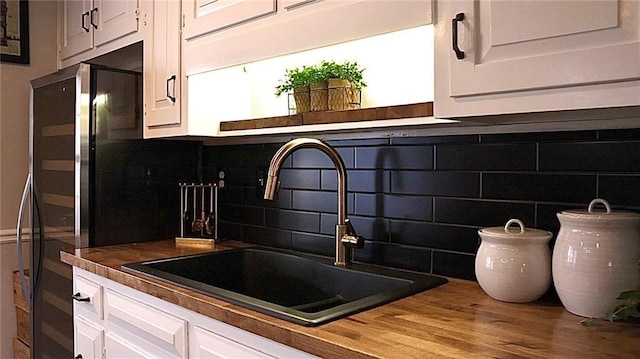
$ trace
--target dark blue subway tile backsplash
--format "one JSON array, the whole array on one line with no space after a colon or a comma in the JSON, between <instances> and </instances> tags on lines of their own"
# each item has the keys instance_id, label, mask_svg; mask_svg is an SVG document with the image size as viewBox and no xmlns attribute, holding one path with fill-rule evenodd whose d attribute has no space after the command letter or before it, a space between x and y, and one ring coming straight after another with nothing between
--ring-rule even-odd
<instances>
[{"instance_id":1,"label":"dark blue subway tile backsplash","mask_svg":"<svg viewBox=\"0 0 640 359\"><path fill-rule=\"evenodd\" d=\"M590 142L556 143L540 144L540 157L539 162L541 171L575 171L618 172L635 173L640 172L640 141L594 141Z\"/></svg>"},{"instance_id":2,"label":"dark blue subway tile backsplash","mask_svg":"<svg viewBox=\"0 0 640 359\"><path fill-rule=\"evenodd\" d=\"M441 196L462 197L467 197L476 198L479 196L480 184L480 173L476 172L458 172L436 171L393 171L391 174L391 192L399 194L411 194Z\"/></svg>"},{"instance_id":3,"label":"dark blue subway tile backsplash","mask_svg":"<svg viewBox=\"0 0 640 359\"><path fill-rule=\"evenodd\" d=\"M433 168L433 146L387 146L385 147L366 147L356 148L355 155L355 160L356 168L361 169L414 169L421 170Z\"/></svg>"},{"instance_id":4,"label":"dark blue subway tile backsplash","mask_svg":"<svg viewBox=\"0 0 640 359\"><path fill-rule=\"evenodd\" d=\"M636 207L640 207L640 174L626 175L614 175L604 174L598 176L598 182L599 186L598 197L605 198L613 204Z\"/></svg>"},{"instance_id":5,"label":"dark blue subway tile backsplash","mask_svg":"<svg viewBox=\"0 0 640 359\"><path fill-rule=\"evenodd\" d=\"M431 197L421 196L394 195L388 194L379 194L357 193L355 196L355 215L418 220L431 221L433 212Z\"/></svg>"},{"instance_id":6,"label":"dark blue subway tile backsplash","mask_svg":"<svg viewBox=\"0 0 640 359\"><path fill-rule=\"evenodd\" d=\"M530 203L516 202L475 200L444 198L435 198L434 221L440 223L444 223L464 225L470 225L479 227L498 226L504 225L511 218L519 218L528 226L532 226L535 216L535 203Z\"/></svg>"},{"instance_id":7,"label":"dark blue subway tile backsplash","mask_svg":"<svg viewBox=\"0 0 640 359\"><path fill-rule=\"evenodd\" d=\"M468 145L457 144L451 145L440 145L436 146L437 159L436 166L436 170L460 170L467 171L472 170L495 171L536 171L536 143L518 143L516 144L490 144Z\"/></svg>"},{"instance_id":8,"label":"dark blue subway tile backsplash","mask_svg":"<svg viewBox=\"0 0 640 359\"><path fill-rule=\"evenodd\" d=\"M488 199L554 202L583 203L592 200L596 189L596 175L588 174L543 174L526 172L528 173L482 173L482 198Z\"/></svg>"},{"instance_id":9,"label":"dark blue subway tile backsplash","mask_svg":"<svg viewBox=\"0 0 640 359\"><path fill-rule=\"evenodd\" d=\"M298 251L332 257L335 250L334 237L331 235L325 235L310 233L296 232L292 232L291 249Z\"/></svg>"},{"instance_id":10,"label":"dark blue subway tile backsplash","mask_svg":"<svg viewBox=\"0 0 640 359\"><path fill-rule=\"evenodd\" d=\"M359 261L423 272L475 280L474 261L479 242L477 230L484 227L503 226L510 218L519 218L528 226L557 233L560 226L555 213L568 209L585 208L592 199L600 197L608 200L615 209L640 211L640 129L625 130L545 132L477 135L335 140L330 142L342 156L348 171L348 214L355 228L366 240L364 249L355 250L355 259ZM219 169L227 171L226 188L220 192L220 236L254 244L290 249L333 257L337 202L337 177L333 165L326 155L316 149L304 149L294 152L285 162L281 175L281 188L275 201L263 200L257 177L258 168L265 168L282 143L233 146L204 146L202 175L215 178Z\"/></svg>"},{"instance_id":11,"label":"dark blue subway tile backsplash","mask_svg":"<svg viewBox=\"0 0 640 359\"><path fill-rule=\"evenodd\" d=\"M314 149L303 148L291 154L292 159L291 166L294 168L327 168L331 169L335 168L332 162L326 154L318 150ZM354 148L335 148L340 155L346 167L350 169L354 167ZM267 166L268 162L266 162Z\"/></svg>"},{"instance_id":12,"label":"dark blue subway tile backsplash","mask_svg":"<svg viewBox=\"0 0 640 359\"><path fill-rule=\"evenodd\" d=\"M561 131L557 132L540 132L518 133L494 134L484 134L480 136L480 143L491 143L500 142L504 143L543 142L560 142L577 141L594 140L598 139L599 131Z\"/></svg>"},{"instance_id":13,"label":"dark blue subway tile backsplash","mask_svg":"<svg viewBox=\"0 0 640 359\"><path fill-rule=\"evenodd\" d=\"M348 191L358 192L381 193L389 192L390 186L390 172L382 170L350 170L348 173L348 179L347 183ZM322 170L321 177L322 186L321 187L322 190L337 190L337 174L335 170L325 169L327 170Z\"/></svg>"},{"instance_id":14,"label":"dark blue subway tile backsplash","mask_svg":"<svg viewBox=\"0 0 640 359\"><path fill-rule=\"evenodd\" d=\"M242 233L242 237L245 242L258 245L289 249L291 248L291 243L292 233L288 230L272 228L260 226L250 226L243 226Z\"/></svg>"},{"instance_id":15,"label":"dark blue subway tile backsplash","mask_svg":"<svg viewBox=\"0 0 640 359\"><path fill-rule=\"evenodd\" d=\"M270 208L265 210L265 223L266 227L285 229L301 231L313 233L317 233L320 228L320 213L285 210L273 209ZM251 220L248 217L247 220Z\"/></svg>"}]
</instances>

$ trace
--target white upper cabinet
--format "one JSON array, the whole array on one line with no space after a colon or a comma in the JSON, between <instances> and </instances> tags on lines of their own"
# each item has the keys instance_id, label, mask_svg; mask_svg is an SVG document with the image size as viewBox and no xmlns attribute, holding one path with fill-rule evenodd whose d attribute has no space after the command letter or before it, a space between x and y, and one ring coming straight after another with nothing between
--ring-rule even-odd
<instances>
[{"instance_id":1,"label":"white upper cabinet","mask_svg":"<svg viewBox=\"0 0 640 359\"><path fill-rule=\"evenodd\" d=\"M138 2L134 0L94 0L94 7L92 14L98 26L94 26L94 45L99 46L118 38L134 32L138 31Z\"/></svg>"},{"instance_id":2,"label":"white upper cabinet","mask_svg":"<svg viewBox=\"0 0 640 359\"><path fill-rule=\"evenodd\" d=\"M138 31L139 27L140 10L137 0L119 0L115 1L103 0L64 0L59 3L59 59L62 61L105 45ZM100 54L88 53L86 58L80 58L78 62ZM121 45L117 44L116 48L133 43L131 42Z\"/></svg>"},{"instance_id":3,"label":"white upper cabinet","mask_svg":"<svg viewBox=\"0 0 640 359\"><path fill-rule=\"evenodd\" d=\"M184 68L186 76L226 67L293 53L431 23L431 1L423 0L213 0L183 0L185 19L183 34Z\"/></svg>"},{"instance_id":4,"label":"white upper cabinet","mask_svg":"<svg viewBox=\"0 0 640 359\"><path fill-rule=\"evenodd\" d=\"M246 94L251 95L256 87L247 76L242 76L244 82L210 82L194 91L193 83L202 83L197 77L211 71L223 69L350 41L417 27L432 23L432 2L427 0L182 0L181 47L173 52L173 40L167 40L167 49L155 43L164 17L154 13L153 49L145 44L145 61L163 61L149 58L148 54L168 58L178 53L181 71L175 82L171 81L172 72L163 73L160 66L155 66L155 73L145 72L146 89L145 100L145 138L181 136L220 136L219 125L221 119L211 118L210 113L219 99L215 94L220 91L230 96L237 86L245 86L233 99L243 99ZM174 82L178 96L175 104L167 101L166 93L172 92ZM237 119L239 113L246 110L242 105L230 116L224 116L224 120ZM273 84L268 89L261 98L273 96ZM431 39L425 39L425 46L429 46ZM202 88L212 89L216 91L203 91Z\"/></svg>"},{"instance_id":5,"label":"white upper cabinet","mask_svg":"<svg viewBox=\"0 0 640 359\"><path fill-rule=\"evenodd\" d=\"M497 114L627 106L640 104L640 11L638 1L594 0L549 1L466 0L439 2L437 6L435 76L436 92L434 112L437 117L456 117Z\"/></svg>"},{"instance_id":6,"label":"white upper cabinet","mask_svg":"<svg viewBox=\"0 0 640 359\"><path fill-rule=\"evenodd\" d=\"M91 30L91 22L90 15L92 8L92 0L67 0L59 3L61 7L61 30L60 52L63 59L91 49L93 46L93 38Z\"/></svg>"},{"instance_id":7,"label":"white upper cabinet","mask_svg":"<svg viewBox=\"0 0 640 359\"><path fill-rule=\"evenodd\" d=\"M276 0L188 0L185 9L185 16L189 21L189 26L185 28L184 39L190 39L227 28L249 22L276 12Z\"/></svg>"},{"instance_id":8,"label":"white upper cabinet","mask_svg":"<svg viewBox=\"0 0 640 359\"><path fill-rule=\"evenodd\" d=\"M165 126L179 126L181 122L180 112L181 108L181 89L180 44L181 12L181 1L154 1L153 6L153 22L152 29L145 40L144 47L144 111L145 137L149 136L149 129L156 129Z\"/></svg>"}]
</instances>

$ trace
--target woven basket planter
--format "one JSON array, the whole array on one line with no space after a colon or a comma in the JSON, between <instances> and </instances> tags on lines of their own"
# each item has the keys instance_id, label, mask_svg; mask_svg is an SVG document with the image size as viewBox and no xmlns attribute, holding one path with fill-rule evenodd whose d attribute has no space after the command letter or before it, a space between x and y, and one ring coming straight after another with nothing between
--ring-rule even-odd
<instances>
[{"instance_id":1,"label":"woven basket planter","mask_svg":"<svg viewBox=\"0 0 640 359\"><path fill-rule=\"evenodd\" d=\"M324 111L328 110L328 85L327 81L320 81L322 82L317 82L310 85L310 95L311 111Z\"/></svg>"},{"instance_id":2,"label":"woven basket planter","mask_svg":"<svg viewBox=\"0 0 640 359\"><path fill-rule=\"evenodd\" d=\"M310 90L309 86L300 86L294 90L293 95L296 106L296 112L299 113L307 112L311 111L310 96Z\"/></svg>"},{"instance_id":3,"label":"woven basket planter","mask_svg":"<svg viewBox=\"0 0 640 359\"><path fill-rule=\"evenodd\" d=\"M328 79L328 109L334 111L356 109L360 107L359 90L353 86L353 85L350 81L341 79Z\"/></svg>"}]
</instances>

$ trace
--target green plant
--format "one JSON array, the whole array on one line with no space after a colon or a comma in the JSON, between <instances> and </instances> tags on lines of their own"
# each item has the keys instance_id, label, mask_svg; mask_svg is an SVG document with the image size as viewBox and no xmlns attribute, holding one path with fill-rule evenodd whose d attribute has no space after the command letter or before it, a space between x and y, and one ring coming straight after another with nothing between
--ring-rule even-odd
<instances>
[{"instance_id":1,"label":"green plant","mask_svg":"<svg viewBox=\"0 0 640 359\"><path fill-rule=\"evenodd\" d=\"M352 62L346 61L342 63L338 63L334 61L322 61L318 64L313 66L304 66L300 68L285 69L284 79L280 80L280 84L276 86L275 91L276 97L284 93L291 92L301 86L307 86L317 82L325 81L329 79L342 79L350 81L356 89L360 89L367 85L363 80L363 73L364 69L360 68L357 62Z\"/></svg>"},{"instance_id":2,"label":"green plant","mask_svg":"<svg viewBox=\"0 0 640 359\"><path fill-rule=\"evenodd\" d=\"M640 289L625 291L620 293L616 299L625 301L626 302L608 310L602 318L589 318L581 321L581 324L588 325L594 324L596 322L602 320L607 320L612 322L618 320L626 320L630 318L640 318ZM640 266L640 259L637 264Z\"/></svg>"},{"instance_id":3,"label":"green plant","mask_svg":"<svg viewBox=\"0 0 640 359\"><path fill-rule=\"evenodd\" d=\"M315 67L308 66L304 66L300 69L301 68L286 69L284 79L280 80L280 84L275 88L275 95L279 96L284 93L291 92L297 88L303 86L307 86L312 83L317 81L318 72Z\"/></svg>"},{"instance_id":4,"label":"green plant","mask_svg":"<svg viewBox=\"0 0 640 359\"><path fill-rule=\"evenodd\" d=\"M346 61L341 63L337 63L334 61L323 61L318 66L319 76L322 80L335 79L343 79L351 82L356 89L360 89L366 86L366 84L363 80L363 73L364 69L359 67L358 63Z\"/></svg>"}]
</instances>

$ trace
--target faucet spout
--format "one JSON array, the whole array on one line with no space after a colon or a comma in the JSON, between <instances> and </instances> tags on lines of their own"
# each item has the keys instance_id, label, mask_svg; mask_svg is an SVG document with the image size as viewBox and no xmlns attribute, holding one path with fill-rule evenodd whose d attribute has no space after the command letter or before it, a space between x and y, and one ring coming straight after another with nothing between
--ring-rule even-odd
<instances>
[{"instance_id":1,"label":"faucet spout","mask_svg":"<svg viewBox=\"0 0 640 359\"><path fill-rule=\"evenodd\" d=\"M334 148L323 142L317 139L309 138L299 138L290 141L282 146L273 157L269 167L264 198L272 201L279 186L278 176L285 159L292 153L301 148L312 148L320 150L328 156L332 161L336 169L338 178L337 184L338 188L337 192L338 198L337 211L336 240L335 265L343 266L349 264L352 259L352 248L361 248L364 243L362 237L357 236L354 229L348 222L346 214L347 212L347 175L344 163L340 155Z\"/></svg>"}]
</instances>

